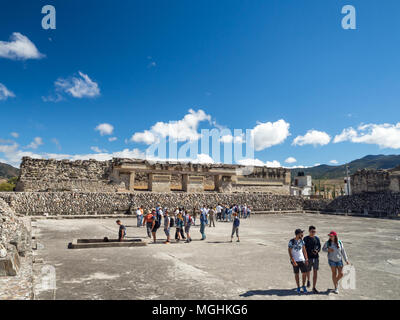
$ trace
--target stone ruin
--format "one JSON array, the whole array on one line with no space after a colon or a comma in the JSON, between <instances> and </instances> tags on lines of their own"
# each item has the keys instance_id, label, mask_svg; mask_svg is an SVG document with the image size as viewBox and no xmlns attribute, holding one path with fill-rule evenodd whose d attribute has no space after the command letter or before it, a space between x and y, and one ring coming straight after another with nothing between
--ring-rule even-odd
<instances>
[{"instance_id":1,"label":"stone ruin","mask_svg":"<svg viewBox=\"0 0 400 320\"><path fill-rule=\"evenodd\" d=\"M192 193L199 193L211 191L220 193L245 192L268 192L278 194L289 194L291 181L290 170L283 168L271 168L263 166L248 167L240 165L214 164L200 164L180 162L152 162L147 160L114 158L108 161L84 160L73 161L65 160L47 160L24 157L21 164L19 177L15 191L36 192L57 192L61 191L78 192L136 192L141 191L164 192L171 192L176 191Z\"/></svg>"},{"instance_id":2,"label":"stone ruin","mask_svg":"<svg viewBox=\"0 0 400 320\"><path fill-rule=\"evenodd\" d=\"M360 194L366 192L400 192L400 165L392 169L386 170L379 170L365 169L359 170L351 176L351 189L353 194Z\"/></svg>"},{"instance_id":3,"label":"stone ruin","mask_svg":"<svg viewBox=\"0 0 400 320\"><path fill-rule=\"evenodd\" d=\"M20 256L25 256L31 249L31 238L30 233L22 218L17 216L15 212L4 200L0 198L0 252L0 276L12 276L16 275L20 267Z\"/></svg>"}]
</instances>

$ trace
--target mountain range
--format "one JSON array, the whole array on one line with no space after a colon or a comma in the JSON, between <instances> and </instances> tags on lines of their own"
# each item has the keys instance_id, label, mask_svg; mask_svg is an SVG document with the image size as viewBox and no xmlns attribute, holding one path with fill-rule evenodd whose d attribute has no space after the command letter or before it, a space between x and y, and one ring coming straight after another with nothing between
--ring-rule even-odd
<instances>
[{"instance_id":1,"label":"mountain range","mask_svg":"<svg viewBox=\"0 0 400 320\"><path fill-rule=\"evenodd\" d=\"M349 166L349 173L352 174L359 169L390 169L400 165L400 155L368 155L360 159L354 160L346 164L336 166L326 165L320 165L308 168L297 168L291 170L292 177L297 176L297 172L303 172L307 175L311 175L313 179L335 179L344 178L346 170L346 165Z\"/></svg>"}]
</instances>

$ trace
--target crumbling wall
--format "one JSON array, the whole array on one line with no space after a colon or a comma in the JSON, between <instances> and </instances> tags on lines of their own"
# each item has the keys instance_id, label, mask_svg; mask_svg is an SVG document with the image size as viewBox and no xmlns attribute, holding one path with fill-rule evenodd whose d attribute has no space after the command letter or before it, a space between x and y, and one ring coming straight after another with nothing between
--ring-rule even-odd
<instances>
[{"instance_id":1,"label":"crumbling wall","mask_svg":"<svg viewBox=\"0 0 400 320\"><path fill-rule=\"evenodd\" d=\"M400 192L400 172L398 168L390 170L377 170L367 169L359 170L351 176L351 189L353 194L359 194L365 192Z\"/></svg>"},{"instance_id":2,"label":"crumbling wall","mask_svg":"<svg viewBox=\"0 0 400 320\"><path fill-rule=\"evenodd\" d=\"M82 160L74 161L64 160L60 161L56 160L34 159L27 157L23 157L20 169L20 174L15 191L37 191L41 192L50 191L75 191L98 192L113 192L117 190L117 185L113 184L111 174L112 168L111 161Z\"/></svg>"},{"instance_id":3,"label":"crumbling wall","mask_svg":"<svg viewBox=\"0 0 400 320\"><path fill-rule=\"evenodd\" d=\"M6 250L6 256L0 255L0 276L14 276L18 273L20 265L19 257L24 255L31 250L31 236L22 219L18 217L15 212L4 200L0 198L0 240L1 248Z\"/></svg>"}]
</instances>

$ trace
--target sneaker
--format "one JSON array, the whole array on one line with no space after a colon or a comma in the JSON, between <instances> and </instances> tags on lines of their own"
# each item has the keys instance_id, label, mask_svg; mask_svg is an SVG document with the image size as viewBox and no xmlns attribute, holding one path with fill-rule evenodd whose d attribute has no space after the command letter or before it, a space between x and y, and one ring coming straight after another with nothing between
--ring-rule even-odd
<instances>
[{"instance_id":1,"label":"sneaker","mask_svg":"<svg viewBox=\"0 0 400 320\"><path fill-rule=\"evenodd\" d=\"M335 288L333 292L336 294L339 294L339 292L338 288Z\"/></svg>"},{"instance_id":2,"label":"sneaker","mask_svg":"<svg viewBox=\"0 0 400 320\"><path fill-rule=\"evenodd\" d=\"M307 293L308 292L306 288L306 286L302 286L303 293Z\"/></svg>"},{"instance_id":3,"label":"sneaker","mask_svg":"<svg viewBox=\"0 0 400 320\"><path fill-rule=\"evenodd\" d=\"M315 288L313 288L313 293L315 294L319 294L319 291Z\"/></svg>"},{"instance_id":4,"label":"sneaker","mask_svg":"<svg viewBox=\"0 0 400 320\"><path fill-rule=\"evenodd\" d=\"M301 294L301 291L299 286L296 291L297 291L298 294Z\"/></svg>"},{"instance_id":5,"label":"sneaker","mask_svg":"<svg viewBox=\"0 0 400 320\"><path fill-rule=\"evenodd\" d=\"M240 242L239 238L237 241L238 242Z\"/></svg>"},{"instance_id":6,"label":"sneaker","mask_svg":"<svg viewBox=\"0 0 400 320\"><path fill-rule=\"evenodd\" d=\"M311 285L309 279L307 282L307 287L308 289Z\"/></svg>"},{"instance_id":7,"label":"sneaker","mask_svg":"<svg viewBox=\"0 0 400 320\"><path fill-rule=\"evenodd\" d=\"M170 242L169 241L165 241L164 244L170 244Z\"/></svg>"}]
</instances>

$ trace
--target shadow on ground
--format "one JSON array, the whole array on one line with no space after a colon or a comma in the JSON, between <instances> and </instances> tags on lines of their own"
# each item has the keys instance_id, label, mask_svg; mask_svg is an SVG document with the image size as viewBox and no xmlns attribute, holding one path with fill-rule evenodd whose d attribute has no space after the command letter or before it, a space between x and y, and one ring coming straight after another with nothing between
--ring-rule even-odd
<instances>
[{"instance_id":1,"label":"shadow on ground","mask_svg":"<svg viewBox=\"0 0 400 320\"><path fill-rule=\"evenodd\" d=\"M287 296L295 296L299 295L296 291L295 287L294 289L279 289L259 290L253 290L247 291L247 292L240 295L240 297L245 297L258 296L256 295L263 296L278 296L282 297ZM317 294L315 294L311 292L305 293L307 294L301 293L301 295L329 295L329 290L326 291L322 292L320 292Z\"/></svg>"}]
</instances>

